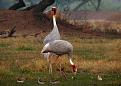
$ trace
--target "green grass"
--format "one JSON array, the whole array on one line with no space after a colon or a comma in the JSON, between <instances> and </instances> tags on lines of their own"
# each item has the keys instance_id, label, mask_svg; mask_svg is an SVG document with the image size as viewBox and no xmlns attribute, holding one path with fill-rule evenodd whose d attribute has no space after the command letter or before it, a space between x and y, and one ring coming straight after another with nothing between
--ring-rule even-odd
<instances>
[{"instance_id":1,"label":"green grass","mask_svg":"<svg viewBox=\"0 0 121 86\"><path fill-rule=\"evenodd\" d=\"M17 48L16 47L16 51L33 51L34 50L33 47L29 46L31 47L22 46Z\"/></svg>"},{"instance_id":2,"label":"green grass","mask_svg":"<svg viewBox=\"0 0 121 86\"><path fill-rule=\"evenodd\" d=\"M63 55L62 64L66 70L67 75L68 79L66 80L59 75L56 70L58 66L54 65L54 74L53 78L58 79L61 83L53 85L56 86L68 86L66 85L75 86L81 86L79 85L86 86L95 86L93 85L102 86L113 86L117 85L121 83L121 39L110 39L102 38L82 39L75 37L66 37L63 39L67 40L73 44L74 48L74 61L78 67L78 74L76 75L76 79L74 80L71 79L72 76L70 68L69 69L70 64L68 62L68 58L67 60L65 55L64 57ZM43 44L37 42L35 38L31 37L32 38L12 38L0 39L0 86L40 86L37 82L38 77L39 77L47 81L45 85L46 86L51 86L50 82L49 84L50 77L48 73L48 64L45 58L44 60L40 53L43 46ZM17 83L16 81L18 77L22 77L26 78L25 82L23 83ZM97 76L98 74L102 76L103 80L101 81L97 80Z\"/></svg>"},{"instance_id":3,"label":"green grass","mask_svg":"<svg viewBox=\"0 0 121 86\"><path fill-rule=\"evenodd\" d=\"M72 77L71 79L72 75L68 74L68 79L66 80L61 77L62 78L58 78L58 79L60 82L60 83L53 85L56 86L68 86L66 85L75 86L73 85L78 86L80 85L85 86L91 86L89 85L94 86L94 85L101 86L114 86L118 85L116 86L120 85L121 81L121 75L113 75L107 74L101 75L103 79L102 81L97 80L97 75L86 73L79 73L81 74L77 74L75 79L73 81ZM46 78L46 83L42 86L46 86L50 85L48 86L54 86L48 82L50 81L50 80L48 75L44 73L38 73L35 75L36 74L31 74L31 73L29 74L33 77L32 78L28 78L30 77L28 74L22 75L27 78L26 79L24 83L17 83L16 81L16 77L20 76L19 77L21 76L19 75L12 74L10 75L5 74L2 80L1 79L1 84L4 86L17 86L15 85L20 86L39 86L41 85L37 83L38 77L42 78L41 79L45 78L44 79ZM44 76L39 76L41 75L42 75ZM56 78L55 79L56 81Z\"/></svg>"},{"instance_id":4,"label":"green grass","mask_svg":"<svg viewBox=\"0 0 121 86\"><path fill-rule=\"evenodd\" d=\"M2 43L0 44L0 48L7 48L9 45L10 44Z\"/></svg>"},{"instance_id":5,"label":"green grass","mask_svg":"<svg viewBox=\"0 0 121 86\"><path fill-rule=\"evenodd\" d=\"M97 51L92 50L94 49L85 48L79 49L81 48L76 48L75 50L75 54L82 57L82 58L87 59L104 59L105 58L104 54L104 50L100 49Z\"/></svg>"}]
</instances>

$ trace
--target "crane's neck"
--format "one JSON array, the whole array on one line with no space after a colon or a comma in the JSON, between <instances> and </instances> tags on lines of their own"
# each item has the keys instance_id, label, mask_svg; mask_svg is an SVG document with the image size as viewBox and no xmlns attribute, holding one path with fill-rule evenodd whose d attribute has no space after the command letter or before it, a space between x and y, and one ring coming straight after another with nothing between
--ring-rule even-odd
<instances>
[{"instance_id":1,"label":"crane's neck","mask_svg":"<svg viewBox=\"0 0 121 86\"><path fill-rule=\"evenodd\" d=\"M54 27L57 26L56 23L56 15L53 15L53 23Z\"/></svg>"},{"instance_id":2,"label":"crane's neck","mask_svg":"<svg viewBox=\"0 0 121 86\"><path fill-rule=\"evenodd\" d=\"M75 65L74 64L71 58L70 57L69 61L71 65Z\"/></svg>"}]
</instances>

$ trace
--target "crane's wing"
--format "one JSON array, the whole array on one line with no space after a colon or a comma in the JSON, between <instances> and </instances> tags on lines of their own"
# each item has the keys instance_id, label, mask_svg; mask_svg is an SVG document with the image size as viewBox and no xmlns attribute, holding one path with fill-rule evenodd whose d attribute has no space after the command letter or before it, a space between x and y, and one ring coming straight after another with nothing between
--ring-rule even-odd
<instances>
[{"instance_id":1,"label":"crane's wing","mask_svg":"<svg viewBox=\"0 0 121 86\"><path fill-rule=\"evenodd\" d=\"M53 30L46 36L43 43L46 44L55 40L60 40L60 34L57 26L54 26Z\"/></svg>"}]
</instances>

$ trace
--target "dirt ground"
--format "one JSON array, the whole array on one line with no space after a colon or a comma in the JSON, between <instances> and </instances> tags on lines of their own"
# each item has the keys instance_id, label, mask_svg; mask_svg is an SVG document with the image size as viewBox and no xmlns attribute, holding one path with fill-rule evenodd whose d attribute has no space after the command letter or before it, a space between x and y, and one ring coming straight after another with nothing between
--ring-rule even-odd
<instances>
[{"instance_id":1,"label":"dirt ground","mask_svg":"<svg viewBox=\"0 0 121 86\"><path fill-rule=\"evenodd\" d=\"M1 31L9 29L11 29L15 24L17 32L15 33L20 34L31 34L41 32L47 32L51 30L53 26L52 23L51 19L49 20L48 20L43 17L42 19L38 18L35 18L32 12L30 11L22 11L6 10L0 10L0 31ZM75 34L79 34L80 30L76 27L72 25L65 23L61 21L61 22L57 20L57 24L61 33L64 34L71 34L71 33Z\"/></svg>"}]
</instances>

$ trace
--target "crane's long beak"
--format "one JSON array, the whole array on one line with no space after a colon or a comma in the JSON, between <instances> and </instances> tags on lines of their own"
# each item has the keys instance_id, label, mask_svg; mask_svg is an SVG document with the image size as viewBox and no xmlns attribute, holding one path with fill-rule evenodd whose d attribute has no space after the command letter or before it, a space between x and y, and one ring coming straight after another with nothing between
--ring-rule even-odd
<instances>
[{"instance_id":1,"label":"crane's long beak","mask_svg":"<svg viewBox=\"0 0 121 86\"><path fill-rule=\"evenodd\" d=\"M45 14L50 12L52 10L50 9L46 10L42 13L46 13Z\"/></svg>"}]
</instances>

